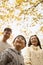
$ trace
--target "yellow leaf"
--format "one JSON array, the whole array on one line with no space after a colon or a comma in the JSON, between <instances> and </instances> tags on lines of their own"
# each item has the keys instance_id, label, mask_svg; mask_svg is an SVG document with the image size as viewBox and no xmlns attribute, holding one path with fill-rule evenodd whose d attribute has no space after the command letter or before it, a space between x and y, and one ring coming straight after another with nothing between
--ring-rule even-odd
<instances>
[{"instance_id":1,"label":"yellow leaf","mask_svg":"<svg viewBox=\"0 0 43 65\"><path fill-rule=\"evenodd\" d=\"M43 26L41 26L40 31L42 31L43 33Z\"/></svg>"},{"instance_id":2,"label":"yellow leaf","mask_svg":"<svg viewBox=\"0 0 43 65\"><path fill-rule=\"evenodd\" d=\"M22 0L16 0L16 4L19 5L24 1Z\"/></svg>"}]
</instances>

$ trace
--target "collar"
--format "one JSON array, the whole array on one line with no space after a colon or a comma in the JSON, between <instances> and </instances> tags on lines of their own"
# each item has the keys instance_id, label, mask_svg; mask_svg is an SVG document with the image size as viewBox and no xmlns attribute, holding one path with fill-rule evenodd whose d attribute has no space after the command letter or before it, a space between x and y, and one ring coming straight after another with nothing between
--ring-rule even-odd
<instances>
[{"instance_id":1,"label":"collar","mask_svg":"<svg viewBox=\"0 0 43 65\"><path fill-rule=\"evenodd\" d=\"M39 50L41 48L38 46L31 45L31 48L34 50Z\"/></svg>"},{"instance_id":2,"label":"collar","mask_svg":"<svg viewBox=\"0 0 43 65\"><path fill-rule=\"evenodd\" d=\"M14 51L19 55L21 55L21 51L16 50L18 49L13 48Z\"/></svg>"}]
</instances>

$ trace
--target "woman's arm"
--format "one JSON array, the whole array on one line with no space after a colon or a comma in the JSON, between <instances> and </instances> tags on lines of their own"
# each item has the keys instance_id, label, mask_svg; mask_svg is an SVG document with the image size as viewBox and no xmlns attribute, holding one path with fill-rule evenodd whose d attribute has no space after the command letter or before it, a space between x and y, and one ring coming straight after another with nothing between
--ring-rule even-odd
<instances>
[{"instance_id":1,"label":"woman's arm","mask_svg":"<svg viewBox=\"0 0 43 65\"><path fill-rule=\"evenodd\" d=\"M25 65L31 65L31 55L29 47L26 47L24 50L24 55L23 53L24 59L24 61Z\"/></svg>"}]
</instances>

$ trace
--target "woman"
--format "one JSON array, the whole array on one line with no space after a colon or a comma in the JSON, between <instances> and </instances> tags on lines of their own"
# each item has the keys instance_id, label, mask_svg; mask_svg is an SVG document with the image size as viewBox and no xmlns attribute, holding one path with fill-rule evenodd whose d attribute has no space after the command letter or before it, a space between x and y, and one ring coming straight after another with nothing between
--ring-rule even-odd
<instances>
[{"instance_id":1,"label":"woman","mask_svg":"<svg viewBox=\"0 0 43 65\"><path fill-rule=\"evenodd\" d=\"M25 48L24 59L25 65L43 65L43 54L40 42L38 37L36 36L38 35L32 35L29 40L28 47Z\"/></svg>"}]
</instances>

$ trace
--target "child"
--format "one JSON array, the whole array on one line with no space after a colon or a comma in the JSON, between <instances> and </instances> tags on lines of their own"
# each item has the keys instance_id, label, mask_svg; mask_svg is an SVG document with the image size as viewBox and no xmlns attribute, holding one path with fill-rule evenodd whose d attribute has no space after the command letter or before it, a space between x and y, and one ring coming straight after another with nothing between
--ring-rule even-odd
<instances>
[{"instance_id":1,"label":"child","mask_svg":"<svg viewBox=\"0 0 43 65\"><path fill-rule=\"evenodd\" d=\"M4 51L1 56L0 63L0 65L24 65L23 55L22 57L21 52L21 50L26 46L26 42L25 38L21 35L19 35L14 39L13 44L14 48L9 48Z\"/></svg>"}]
</instances>

